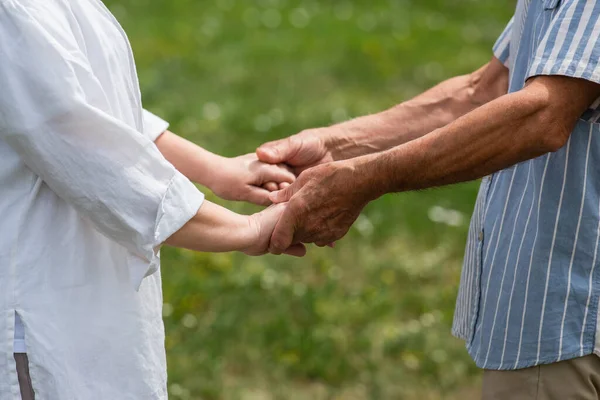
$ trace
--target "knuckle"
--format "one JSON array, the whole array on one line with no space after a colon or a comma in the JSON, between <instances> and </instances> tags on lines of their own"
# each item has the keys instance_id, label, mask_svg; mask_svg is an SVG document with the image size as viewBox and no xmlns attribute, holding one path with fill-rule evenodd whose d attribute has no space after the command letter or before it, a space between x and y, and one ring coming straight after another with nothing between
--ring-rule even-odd
<instances>
[{"instance_id":1,"label":"knuckle","mask_svg":"<svg viewBox=\"0 0 600 400\"><path fill-rule=\"evenodd\" d=\"M285 145L291 148L301 147L302 145L302 140L298 135L294 135L285 139Z\"/></svg>"},{"instance_id":2,"label":"knuckle","mask_svg":"<svg viewBox=\"0 0 600 400\"><path fill-rule=\"evenodd\" d=\"M304 182L309 175L310 174L309 171L311 170L305 170L299 173L297 181L298 180L300 182Z\"/></svg>"}]
</instances>

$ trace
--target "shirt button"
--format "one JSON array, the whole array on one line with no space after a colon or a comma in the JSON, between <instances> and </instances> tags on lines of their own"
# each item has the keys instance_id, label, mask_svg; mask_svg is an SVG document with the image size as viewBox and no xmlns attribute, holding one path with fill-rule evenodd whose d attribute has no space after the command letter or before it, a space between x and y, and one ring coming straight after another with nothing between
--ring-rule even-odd
<instances>
[{"instance_id":1,"label":"shirt button","mask_svg":"<svg viewBox=\"0 0 600 400\"><path fill-rule=\"evenodd\" d=\"M483 241L484 235L483 230L480 230L478 235L478 239L480 242Z\"/></svg>"}]
</instances>

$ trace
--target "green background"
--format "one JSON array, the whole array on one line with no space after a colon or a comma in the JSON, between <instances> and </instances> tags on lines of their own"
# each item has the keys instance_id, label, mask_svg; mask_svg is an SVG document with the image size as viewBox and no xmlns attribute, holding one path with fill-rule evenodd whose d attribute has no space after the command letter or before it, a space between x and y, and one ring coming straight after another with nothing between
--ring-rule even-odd
<instances>
[{"instance_id":1,"label":"green background","mask_svg":"<svg viewBox=\"0 0 600 400\"><path fill-rule=\"evenodd\" d=\"M171 399L478 399L479 374L460 341L452 337L450 331L466 233L478 186L477 182L445 188L387 196L369 205L346 238L333 249L310 248L308 257L299 260L282 257L249 258L239 254L200 254L172 249L163 249L164 310L169 368L169 391ZM315 127L386 109L449 77L474 71L491 57L491 47L514 9L514 1L472 0L373 0L365 1L263 0L106 0L127 31L135 53L145 107L169 120L173 131L214 152L231 157L253 151L260 143ZM257 207L221 201L205 190L210 199L242 213L255 212Z\"/></svg>"}]
</instances>

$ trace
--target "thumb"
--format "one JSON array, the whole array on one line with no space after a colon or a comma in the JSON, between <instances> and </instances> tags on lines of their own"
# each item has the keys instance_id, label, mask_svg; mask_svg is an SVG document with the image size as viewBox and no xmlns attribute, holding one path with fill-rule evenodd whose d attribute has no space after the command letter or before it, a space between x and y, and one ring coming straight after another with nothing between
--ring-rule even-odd
<instances>
[{"instance_id":1,"label":"thumb","mask_svg":"<svg viewBox=\"0 0 600 400\"><path fill-rule=\"evenodd\" d=\"M304 244L299 243L291 246L287 249L284 252L284 254L296 257L303 257L305 256L307 252L306 248Z\"/></svg>"},{"instance_id":2,"label":"thumb","mask_svg":"<svg viewBox=\"0 0 600 400\"><path fill-rule=\"evenodd\" d=\"M259 160L266 163L273 164L286 163L296 153L297 149L294 148L292 140L289 138L279 140L270 142L264 144L257 149L256 153Z\"/></svg>"},{"instance_id":3,"label":"thumb","mask_svg":"<svg viewBox=\"0 0 600 400\"><path fill-rule=\"evenodd\" d=\"M272 193L263 188L255 187L250 187L250 188L245 197L244 200L257 205L265 206L269 206L272 202L269 198L269 194Z\"/></svg>"},{"instance_id":4,"label":"thumb","mask_svg":"<svg viewBox=\"0 0 600 400\"><path fill-rule=\"evenodd\" d=\"M275 204L288 202L293 196L296 191L296 185L292 184L292 185L285 188L281 190L273 192L270 192L268 196L271 202Z\"/></svg>"}]
</instances>

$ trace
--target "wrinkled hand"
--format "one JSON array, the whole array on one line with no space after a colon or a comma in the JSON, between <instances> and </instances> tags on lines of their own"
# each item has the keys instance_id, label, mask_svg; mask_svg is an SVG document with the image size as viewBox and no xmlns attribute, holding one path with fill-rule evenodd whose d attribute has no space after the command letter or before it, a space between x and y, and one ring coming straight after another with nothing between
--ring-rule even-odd
<instances>
[{"instance_id":1,"label":"wrinkled hand","mask_svg":"<svg viewBox=\"0 0 600 400\"><path fill-rule=\"evenodd\" d=\"M272 204L268 197L271 191L282 189L295 181L295 176L285 165L272 165L259 161L255 154L249 154L233 158L225 158L216 166L213 179L209 186L216 195L226 200L245 201L260 205L267 205Z\"/></svg>"},{"instance_id":2,"label":"wrinkled hand","mask_svg":"<svg viewBox=\"0 0 600 400\"><path fill-rule=\"evenodd\" d=\"M257 150L257 155L260 160L266 163L275 164L279 164L284 163L294 168L294 172L298 174L307 169L317 165L334 161L328 142L329 135L328 128L319 128L317 129L309 129L287 138L267 143L261 146Z\"/></svg>"},{"instance_id":3,"label":"wrinkled hand","mask_svg":"<svg viewBox=\"0 0 600 400\"><path fill-rule=\"evenodd\" d=\"M271 239L273 231L278 221L287 208L287 204L276 204L260 212L248 217L248 223L247 230L249 246L242 251L249 256L259 256L267 253ZM298 257L303 257L306 253L305 245L299 244L287 246L283 251L277 254L283 253Z\"/></svg>"},{"instance_id":4,"label":"wrinkled hand","mask_svg":"<svg viewBox=\"0 0 600 400\"><path fill-rule=\"evenodd\" d=\"M366 204L372 199L364 182L364 178L358 175L351 161L340 161L317 166L301 173L294 184L280 191L272 193L269 198L275 203L289 202L274 230L269 251L274 254L281 254L284 250L297 243L314 243L320 246L325 246L343 237L355 221Z\"/></svg>"}]
</instances>

